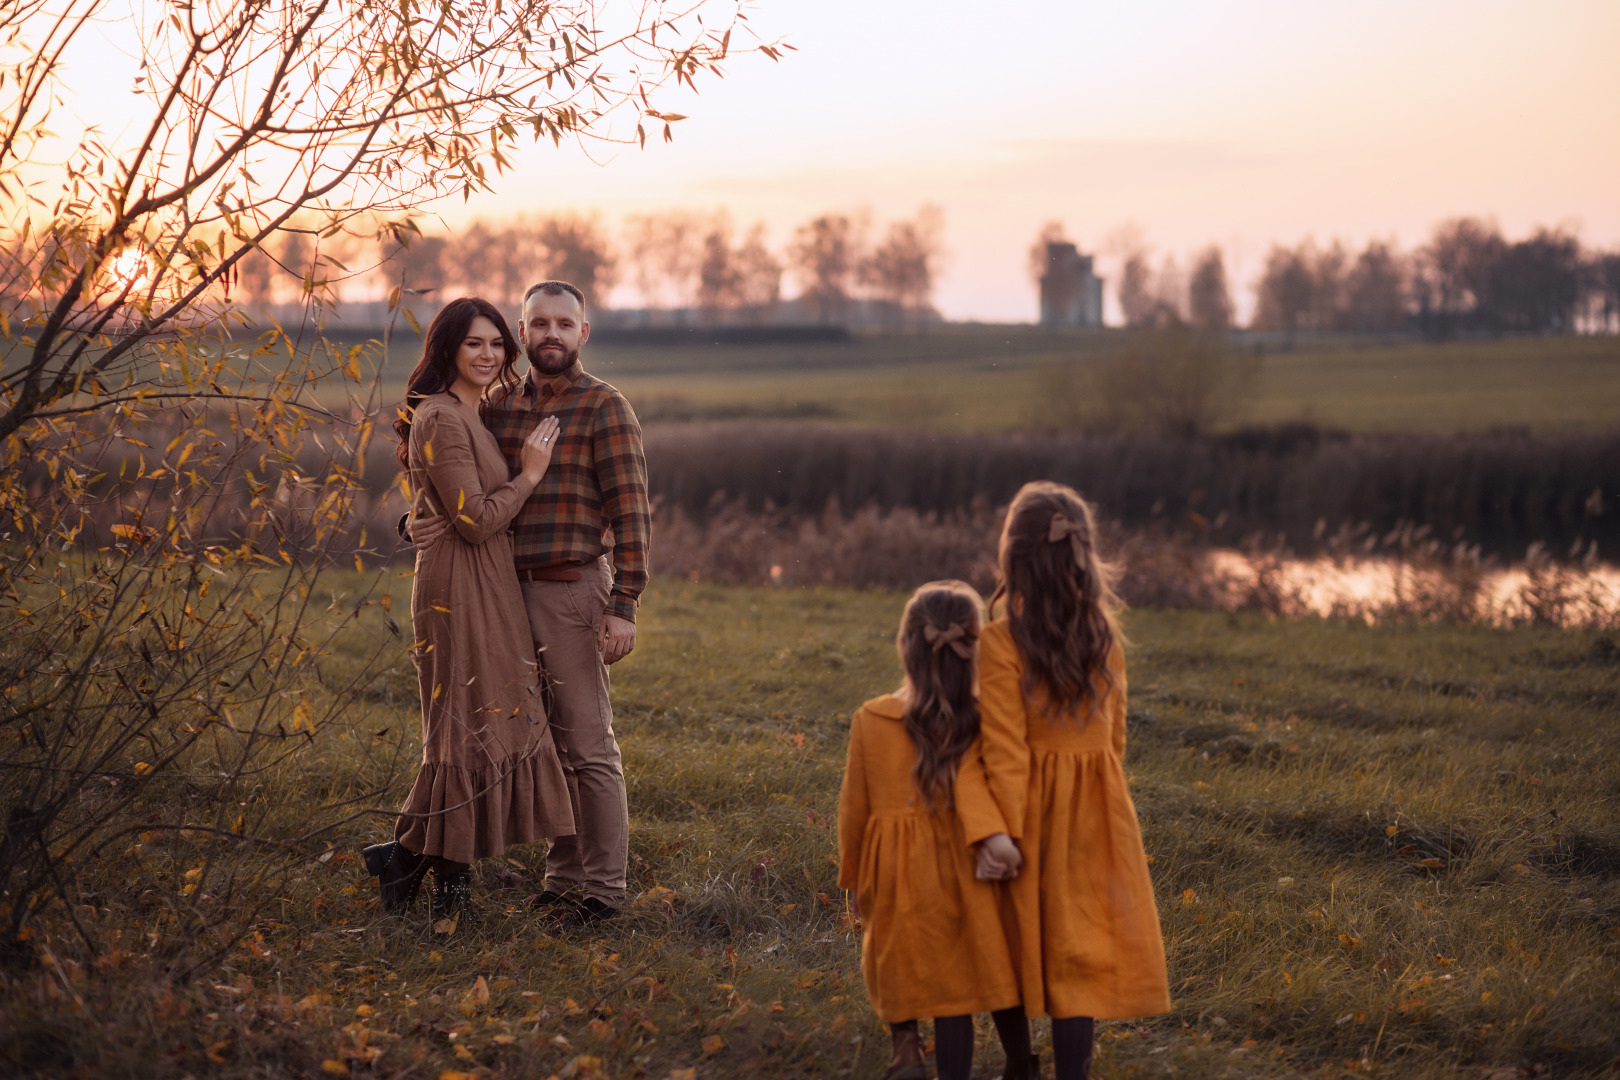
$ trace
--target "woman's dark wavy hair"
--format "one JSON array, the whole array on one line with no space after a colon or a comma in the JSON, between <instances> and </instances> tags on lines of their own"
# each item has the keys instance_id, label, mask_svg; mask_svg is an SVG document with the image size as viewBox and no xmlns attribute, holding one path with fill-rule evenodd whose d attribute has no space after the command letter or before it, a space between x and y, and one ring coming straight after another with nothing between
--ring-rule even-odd
<instances>
[{"instance_id":1,"label":"woman's dark wavy hair","mask_svg":"<svg viewBox=\"0 0 1620 1080\"><path fill-rule=\"evenodd\" d=\"M1048 481L1035 481L1021 487L1008 510L998 552L998 585L990 604L1004 603L1012 636L1024 666L1022 692L1033 700L1042 694L1051 708L1085 725L1086 705L1100 705L1117 688L1108 661L1116 642L1124 643L1115 617L1123 605L1111 587L1116 572L1097 555L1095 517L1091 506L1072 488Z\"/></svg>"},{"instance_id":2,"label":"woman's dark wavy hair","mask_svg":"<svg viewBox=\"0 0 1620 1080\"><path fill-rule=\"evenodd\" d=\"M424 337L423 355L408 378L404 404L397 412L393 427L400 440L396 455L401 468L409 468L408 450L411 420L417 405L427 396L449 391L457 379L456 354L473 320L479 316L487 317L496 327L503 342L504 360L493 384L509 388L519 382L514 365L521 353L517 342L503 316L495 305L481 297L462 297L450 301L433 318Z\"/></svg>"},{"instance_id":3,"label":"woman's dark wavy hair","mask_svg":"<svg viewBox=\"0 0 1620 1080\"><path fill-rule=\"evenodd\" d=\"M918 588L905 606L896 644L905 671L908 702L903 721L918 753L911 772L916 788L932 811L954 808L954 781L959 761L979 734L980 721L975 681L982 603L979 594L963 581L948 580L929 583Z\"/></svg>"}]
</instances>

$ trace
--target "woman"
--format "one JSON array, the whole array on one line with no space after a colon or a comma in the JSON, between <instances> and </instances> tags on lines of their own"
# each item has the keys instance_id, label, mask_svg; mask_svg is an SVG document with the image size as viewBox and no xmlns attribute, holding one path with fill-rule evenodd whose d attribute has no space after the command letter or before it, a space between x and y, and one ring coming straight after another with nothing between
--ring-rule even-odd
<instances>
[{"instance_id":1,"label":"woman","mask_svg":"<svg viewBox=\"0 0 1620 1080\"><path fill-rule=\"evenodd\" d=\"M470 903L470 862L538 838L573 835L575 828L567 788L541 700L535 652L517 578L508 526L548 467L559 425L553 416L542 421L521 446L521 472L512 478L496 440L480 421L479 403L488 386L514 382L518 346L497 308L481 298L458 298L444 307L428 327L422 358L408 380L405 406L395 424L415 513L447 517L453 527L417 553L411 611L424 724L422 765L396 824L394 841L364 849L366 867L379 878L384 908L396 910L412 902L428 869L433 870L432 919L456 918Z\"/></svg>"}]
</instances>

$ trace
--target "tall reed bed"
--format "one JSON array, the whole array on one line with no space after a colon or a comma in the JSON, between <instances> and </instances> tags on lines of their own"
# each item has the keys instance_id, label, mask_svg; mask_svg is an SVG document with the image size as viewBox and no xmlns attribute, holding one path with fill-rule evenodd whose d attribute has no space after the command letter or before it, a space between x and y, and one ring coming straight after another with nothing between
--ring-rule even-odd
<instances>
[{"instance_id":1,"label":"tall reed bed","mask_svg":"<svg viewBox=\"0 0 1620 1080\"><path fill-rule=\"evenodd\" d=\"M1413 522L1449 543L1465 542L1499 558L1521 559L1534 542L1558 554L1595 541L1604 552L1620 549L1620 433L1553 435L1521 434L1348 436L1299 425L1201 439L1073 434L944 434L794 425L727 424L649 429L647 439L651 489L670 507L699 522L736 503L755 511L785 511L809 520L833 504L844 510L907 508L945 520L981 504L1002 505L1027 481L1044 477L1073 485L1098 504L1104 516L1128 528L1187 526L1222 544L1237 544L1258 533L1270 534L1296 551L1317 551L1330 531L1361 522L1376 537Z\"/></svg>"}]
</instances>

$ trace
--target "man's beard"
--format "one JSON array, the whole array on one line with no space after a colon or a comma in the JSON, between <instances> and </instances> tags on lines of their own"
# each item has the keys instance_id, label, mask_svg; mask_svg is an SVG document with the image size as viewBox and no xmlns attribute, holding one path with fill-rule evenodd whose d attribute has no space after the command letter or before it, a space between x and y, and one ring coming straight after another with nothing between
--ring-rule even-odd
<instances>
[{"instance_id":1,"label":"man's beard","mask_svg":"<svg viewBox=\"0 0 1620 1080\"><path fill-rule=\"evenodd\" d=\"M561 353L544 351L548 346L561 347L561 342L543 340L536 342L531 342L526 345L526 355L534 369L544 375L553 376L568 370L578 359L580 351L577 347L571 350L563 349Z\"/></svg>"}]
</instances>

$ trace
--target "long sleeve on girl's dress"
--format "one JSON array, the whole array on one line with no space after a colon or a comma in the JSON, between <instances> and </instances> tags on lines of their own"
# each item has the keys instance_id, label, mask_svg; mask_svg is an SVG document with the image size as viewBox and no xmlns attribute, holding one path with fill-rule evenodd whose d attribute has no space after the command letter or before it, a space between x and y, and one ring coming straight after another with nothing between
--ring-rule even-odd
<instances>
[{"instance_id":1,"label":"long sleeve on girl's dress","mask_svg":"<svg viewBox=\"0 0 1620 1080\"><path fill-rule=\"evenodd\" d=\"M1009 832L1005 818L990 791L982 753L982 740L976 740L960 760L955 778L954 797L958 817L961 822L967 844L975 844L995 834Z\"/></svg>"},{"instance_id":2,"label":"long sleeve on girl's dress","mask_svg":"<svg viewBox=\"0 0 1620 1080\"><path fill-rule=\"evenodd\" d=\"M1024 698L1020 682L1022 672L1016 649L1005 623L994 623L985 628L980 647L980 703L983 755L990 790L1004 817L1009 835L1020 839L1024 830L1031 772Z\"/></svg>"},{"instance_id":3,"label":"long sleeve on girl's dress","mask_svg":"<svg viewBox=\"0 0 1620 1080\"><path fill-rule=\"evenodd\" d=\"M840 795L838 828L840 856L839 888L852 890L858 888L862 849L870 808L864 761L863 718L858 712L852 723L847 763Z\"/></svg>"},{"instance_id":4,"label":"long sleeve on girl's dress","mask_svg":"<svg viewBox=\"0 0 1620 1080\"><path fill-rule=\"evenodd\" d=\"M506 482L485 493L480 480L467 418L449 412L448 406L421 409L412 425L411 458L425 472L444 513L448 514L457 533L469 544L481 544L495 534L507 528L533 489L533 485L521 477Z\"/></svg>"}]
</instances>

